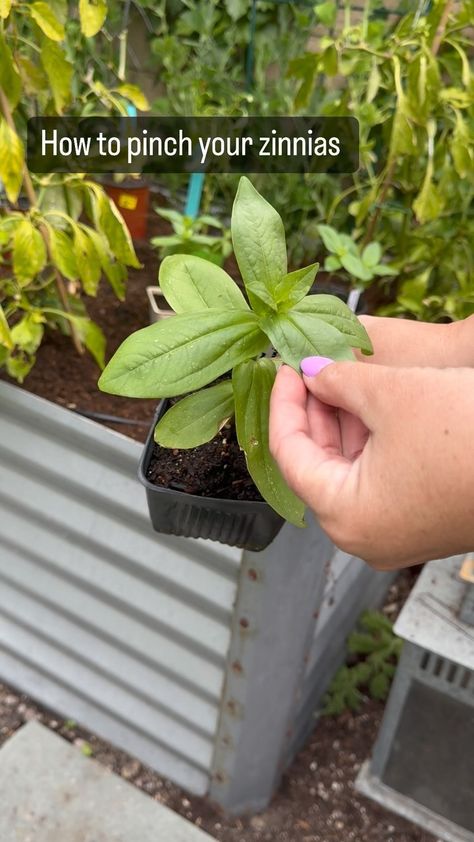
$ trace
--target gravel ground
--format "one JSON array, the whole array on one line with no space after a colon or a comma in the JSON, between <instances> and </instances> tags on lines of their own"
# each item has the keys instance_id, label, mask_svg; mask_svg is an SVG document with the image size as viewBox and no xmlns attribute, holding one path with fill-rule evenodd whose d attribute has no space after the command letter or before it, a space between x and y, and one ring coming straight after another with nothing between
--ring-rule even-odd
<instances>
[{"instance_id":1,"label":"gravel ground","mask_svg":"<svg viewBox=\"0 0 474 842\"><path fill-rule=\"evenodd\" d=\"M285 775L279 790L268 808L259 815L239 818L226 816L205 799L193 797L125 753L115 749L103 740L79 727L75 722L64 719L46 710L29 698L9 687L0 684L0 745L28 720L36 719L118 774L149 795L204 829L221 842L342 842L437 842L431 835L377 806L354 791L354 782L361 765L369 755L378 730L383 712L383 704L366 699L359 714L345 713L336 718L321 717L312 735ZM390 589L384 611L392 618L396 616L413 583L413 572L405 571Z\"/></svg>"}]
</instances>

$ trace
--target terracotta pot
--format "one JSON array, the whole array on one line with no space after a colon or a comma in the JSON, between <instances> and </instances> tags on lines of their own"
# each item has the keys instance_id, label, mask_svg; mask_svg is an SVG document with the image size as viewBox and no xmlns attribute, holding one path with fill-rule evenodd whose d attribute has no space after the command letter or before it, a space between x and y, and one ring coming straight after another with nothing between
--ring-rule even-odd
<instances>
[{"instance_id":1,"label":"terracotta pot","mask_svg":"<svg viewBox=\"0 0 474 842\"><path fill-rule=\"evenodd\" d=\"M149 210L150 188L146 183L139 181L127 181L120 184L104 184L104 188L108 196L113 200L124 219L133 240L143 240L147 238L148 215Z\"/></svg>"}]
</instances>

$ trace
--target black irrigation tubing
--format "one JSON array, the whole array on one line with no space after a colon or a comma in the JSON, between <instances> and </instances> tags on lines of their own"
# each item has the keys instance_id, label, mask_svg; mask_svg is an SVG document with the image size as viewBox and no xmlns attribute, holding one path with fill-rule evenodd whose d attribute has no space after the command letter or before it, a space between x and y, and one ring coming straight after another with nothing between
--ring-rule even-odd
<instances>
[{"instance_id":1,"label":"black irrigation tubing","mask_svg":"<svg viewBox=\"0 0 474 842\"><path fill-rule=\"evenodd\" d=\"M77 414L90 419L107 423L121 424L139 426L149 428L151 424L151 421L146 421L135 419L131 419L119 416L77 408L71 410Z\"/></svg>"}]
</instances>

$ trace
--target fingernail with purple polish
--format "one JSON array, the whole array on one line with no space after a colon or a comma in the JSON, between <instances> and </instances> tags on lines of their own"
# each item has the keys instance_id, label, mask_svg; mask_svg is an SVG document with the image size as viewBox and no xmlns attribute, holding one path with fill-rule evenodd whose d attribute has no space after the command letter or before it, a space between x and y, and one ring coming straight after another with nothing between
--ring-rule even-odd
<instances>
[{"instance_id":1,"label":"fingernail with purple polish","mask_svg":"<svg viewBox=\"0 0 474 842\"><path fill-rule=\"evenodd\" d=\"M303 359L300 364L300 367L303 374L310 377L315 376L320 373L323 368L335 361L330 358L322 356L311 356Z\"/></svg>"}]
</instances>

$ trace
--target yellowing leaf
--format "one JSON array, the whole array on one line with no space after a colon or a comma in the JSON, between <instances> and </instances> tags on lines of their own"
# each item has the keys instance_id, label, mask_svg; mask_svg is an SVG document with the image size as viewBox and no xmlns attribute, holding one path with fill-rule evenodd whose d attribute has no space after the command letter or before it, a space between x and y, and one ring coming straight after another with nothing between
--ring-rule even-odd
<instances>
[{"instance_id":1,"label":"yellowing leaf","mask_svg":"<svg viewBox=\"0 0 474 842\"><path fill-rule=\"evenodd\" d=\"M8 99L12 108L15 108L19 101L21 94L21 80L10 49L2 33L0 33L0 85Z\"/></svg>"},{"instance_id":2,"label":"yellowing leaf","mask_svg":"<svg viewBox=\"0 0 474 842\"><path fill-rule=\"evenodd\" d=\"M0 177L4 185L8 199L14 204L17 200L21 187L23 179L24 156L23 145L18 135L8 125L4 120L0 120Z\"/></svg>"},{"instance_id":3,"label":"yellowing leaf","mask_svg":"<svg viewBox=\"0 0 474 842\"><path fill-rule=\"evenodd\" d=\"M75 255L71 239L65 231L54 229L50 226L49 229L50 249L53 262L63 276L69 280L76 280L79 274Z\"/></svg>"},{"instance_id":4,"label":"yellowing leaf","mask_svg":"<svg viewBox=\"0 0 474 842\"><path fill-rule=\"evenodd\" d=\"M30 219L26 218L19 223L15 230L13 238L13 265L14 273L18 281L21 286L28 284L45 266L47 257L45 244L42 236L39 231L35 228Z\"/></svg>"},{"instance_id":5,"label":"yellowing leaf","mask_svg":"<svg viewBox=\"0 0 474 842\"><path fill-rule=\"evenodd\" d=\"M0 344L8 349L12 349L14 346L9 326L3 309L0 304Z\"/></svg>"},{"instance_id":6,"label":"yellowing leaf","mask_svg":"<svg viewBox=\"0 0 474 842\"><path fill-rule=\"evenodd\" d=\"M101 275L101 268L99 256L92 240L84 230L76 226L74 230L74 255L78 271L86 294L93 296L97 295L97 290Z\"/></svg>"},{"instance_id":7,"label":"yellowing leaf","mask_svg":"<svg viewBox=\"0 0 474 842\"><path fill-rule=\"evenodd\" d=\"M6 19L10 13L12 4L12 0L0 0L0 16L2 19Z\"/></svg>"},{"instance_id":8,"label":"yellowing leaf","mask_svg":"<svg viewBox=\"0 0 474 842\"><path fill-rule=\"evenodd\" d=\"M104 193L97 193L97 198L99 214L99 221L100 227L107 239L111 250L118 260L126 265L136 268L140 268L140 264L135 253L130 234L124 221L114 202L109 199Z\"/></svg>"},{"instance_id":9,"label":"yellowing leaf","mask_svg":"<svg viewBox=\"0 0 474 842\"><path fill-rule=\"evenodd\" d=\"M80 0L79 5L79 9L81 28L83 34L87 37L93 37L99 32L102 27L107 15L107 2L104 0Z\"/></svg>"},{"instance_id":10,"label":"yellowing leaf","mask_svg":"<svg viewBox=\"0 0 474 842\"><path fill-rule=\"evenodd\" d=\"M59 114L63 113L64 108L71 98L71 85L73 73L73 67L67 60L64 52L59 46L51 41L46 41L43 46L41 52L41 62L48 77L56 109Z\"/></svg>"},{"instance_id":11,"label":"yellowing leaf","mask_svg":"<svg viewBox=\"0 0 474 842\"><path fill-rule=\"evenodd\" d=\"M470 177L474 177L474 143L471 143L470 134L466 123L459 112L456 112L456 125L451 142L451 151L456 171L461 178Z\"/></svg>"},{"instance_id":12,"label":"yellowing leaf","mask_svg":"<svg viewBox=\"0 0 474 842\"><path fill-rule=\"evenodd\" d=\"M413 210L419 222L422 224L437 218L442 210L444 204L442 196L440 192L432 180L433 163L430 159L427 169L424 181L420 192L413 203Z\"/></svg>"},{"instance_id":13,"label":"yellowing leaf","mask_svg":"<svg viewBox=\"0 0 474 842\"><path fill-rule=\"evenodd\" d=\"M29 8L31 16L40 28L48 38L54 41L62 41L65 36L64 26L56 17L49 4L45 2L34 2Z\"/></svg>"},{"instance_id":14,"label":"yellowing leaf","mask_svg":"<svg viewBox=\"0 0 474 842\"><path fill-rule=\"evenodd\" d=\"M127 99L139 110L146 111L150 109L150 105L145 95L138 86L130 84L124 84L115 89L115 91Z\"/></svg>"},{"instance_id":15,"label":"yellowing leaf","mask_svg":"<svg viewBox=\"0 0 474 842\"><path fill-rule=\"evenodd\" d=\"M28 95L36 96L45 89L48 83L43 69L24 56L16 55L16 61L24 91Z\"/></svg>"}]
</instances>

